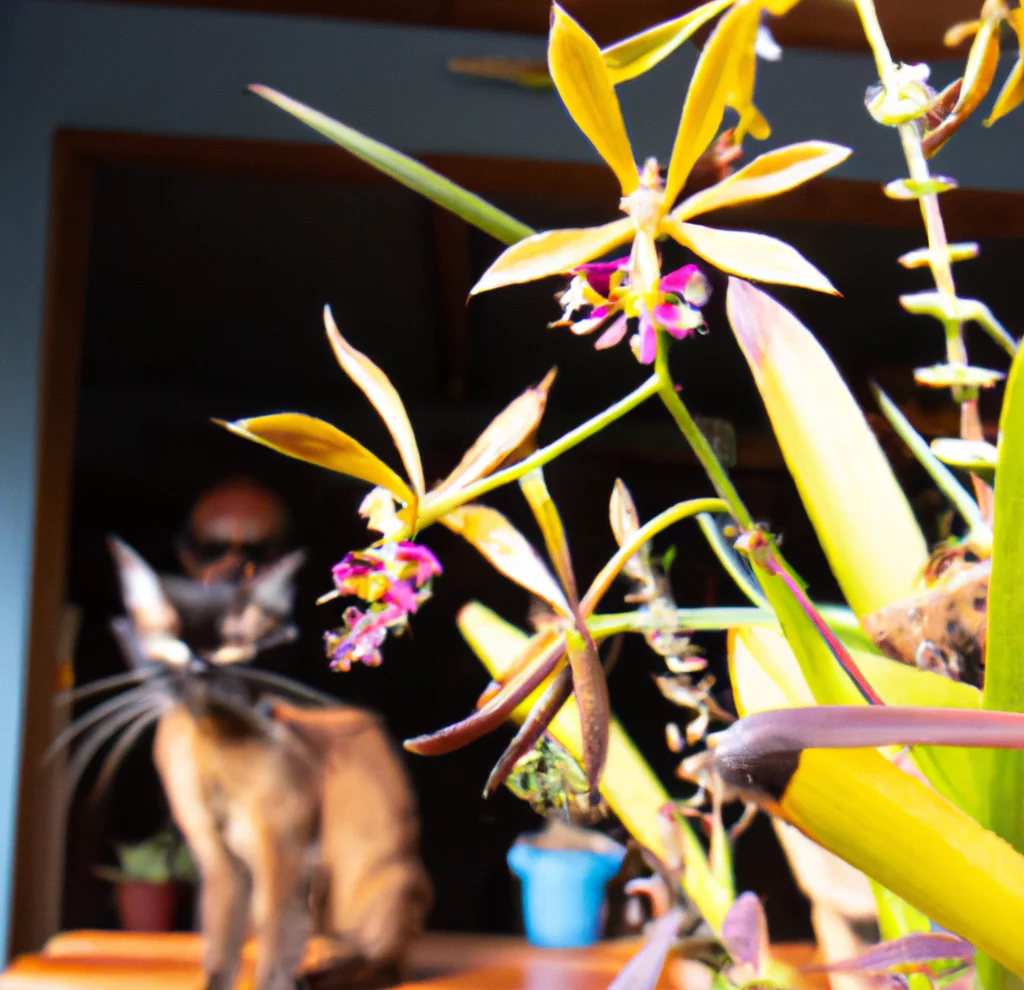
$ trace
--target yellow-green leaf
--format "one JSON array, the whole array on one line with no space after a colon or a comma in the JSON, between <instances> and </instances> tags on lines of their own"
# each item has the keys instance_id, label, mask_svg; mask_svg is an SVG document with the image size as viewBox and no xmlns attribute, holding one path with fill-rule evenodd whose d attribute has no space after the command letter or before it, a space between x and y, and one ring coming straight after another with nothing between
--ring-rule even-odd
<instances>
[{"instance_id":1,"label":"yellow-green leaf","mask_svg":"<svg viewBox=\"0 0 1024 990\"><path fill-rule=\"evenodd\" d=\"M892 891L944 928L956 934L1018 973L1024 973L1024 940L1020 939L1019 919L1024 916L1024 859L1013 848L917 779L892 765L876 750L807 750L800 755L799 767L783 797L781 815L824 846Z\"/></svg>"},{"instance_id":2,"label":"yellow-green leaf","mask_svg":"<svg viewBox=\"0 0 1024 990\"><path fill-rule=\"evenodd\" d=\"M663 222L663 228L676 240L722 271L759 281L791 285L833 294L839 294L826 276L810 263L793 247L777 239L762 234L740 231L725 230L679 221L669 215Z\"/></svg>"},{"instance_id":3,"label":"yellow-green leaf","mask_svg":"<svg viewBox=\"0 0 1024 990\"><path fill-rule=\"evenodd\" d=\"M634 229L633 221L627 217L598 227L561 229L538 233L515 244L504 251L481 277L471 290L471 294L569 272L576 267L598 257L630 240Z\"/></svg>"},{"instance_id":4,"label":"yellow-green leaf","mask_svg":"<svg viewBox=\"0 0 1024 990\"><path fill-rule=\"evenodd\" d=\"M556 88L570 116L618 178L624 195L633 192L639 186L639 176L617 97L599 47L577 22L556 3L553 9L548 51L548 65Z\"/></svg>"},{"instance_id":5,"label":"yellow-green leaf","mask_svg":"<svg viewBox=\"0 0 1024 990\"><path fill-rule=\"evenodd\" d=\"M552 369L539 385L529 388L514 400L488 425L447 478L430 493L429 499L463 488L488 474L500 466L536 433L545 409L549 391L555 377L556 369Z\"/></svg>"},{"instance_id":6,"label":"yellow-green leaf","mask_svg":"<svg viewBox=\"0 0 1024 990\"><path fill-rule=\"evenodd\" d=\"M549 604L563 615L571 615L571 609L561 588L536 551L521 533L498 511L485 505L469 504L454 509L440 519L444 525L461 536L481 553L495 569Z\"/></svg>"},{"instance_id":7,"label":"yellow-green leaf","mask_svg":"<svg viewBox=\"0 0 1024 990\"><path fill-rule=\"evenodd\" d=\"M382 370L364 354L354 348L343 338L335 324L329 307L324 308L324 320L328 338L339 364L352 381L357 385L378 412L388 429L399 453L417 497L422 497L425 491L423 472L415 436L405 408L397 391Z\"/></svg>"},{"instance_id":8,"label":"yellow-green leaf","mask_svg":"<svg viewBox=\"0 0 1024 990\"><path fill-rule=\"evenodd\" d=\"M683 220L721 208L777 195L788 191L834 167L851 155L851 149L824 141L807 141L775 150L759 156L739 171L713 186L689 197L671 212L677 220Z\"/></svg>"},{"instance_id":9,"label":"yellow-green leaf","mask_svg":"<svg viewBox=\"0 0 1024 990\"><path fill-rule=\"evenodd\" d=\"M657 25L614 44L601 51L612 83L616 85L634 78L648 71L675 51L702 26L732 4L735 0L711 0L681 16Z\"/></svg>"},{"instance_id":10,"label":"yellow-green leaf","mask_svg":"<svg viewBox=\"0 0 1024 990\"><path fill-rule=\"evenodd\" d=\"M663 862L669 861L661 809L671 798L619 722L613 717L610 723L608 754L600 789L610 808L634 838ZM483 605L473 601L462 608L457 619L459 630L495 680L502 680L505 671L515 660L528 638L526 634L498 617ZM698 839L684 821L677 834L682 842L686 868L682 884L707 922L717 931L731 903L729 892L720 886L711 874L706 855ZM549 730L579 761L583 760L579 713L574 699L569 699L552 723ZM514 711L512 719L522 721L547 687L546 682Z\"/></svg>"},{"instance_id":11,"label":"yellow-green leaf","mask_svg":"<svg viewBox=\"0 0 1024 990\"><path fill-rule=\"evenodd\" d=\"M985 679L982 704L984 709L1024 713L1024 660L1021 649L1021 630L1024 626L1024 518L1024 359L1019 353L1013 362L1007 384L1001 415L996 475L991 578L989 588ZM984 779L986 784L980 821L1019 850L1024 850L1024 755L1018 750L991 752L990 773ZM1024 976L1024 968L1014 970ZM995 952L989 951L989 955L999 958Z\"/></svg>"},{"instance_id":12,"label":"yellow-green leaf","mask_svg":"<svg viewBox=\"0 0 1024 990\"><path fill-rule=\"evenodd\" d=\"M723 16L703 48L688 89L669 165L664 196L665 205L670 207L682 190L694 165L713 140L721 123L734 73L734 60L738 54L737 45L750 17L759 18L759 10L756 4L747 4L734 7Z\"/></svg>"},{"instance_id":13,"label":"yellow-green leaf","mask_svg":"<svg viewBox=\"0 0 1024 990\"><path fill-rule=\"evenodd\" d=\"M740 280L730 279L726 306L732 327L751 369L787 464L834 573L851 608L861 617L912 594L927 560L927 546L908 503L868 423L830 359L810 332L787 310L763 292Z\"/></svg>"},{"instance_id":14,"label":"yellow-green leaf","mask_svg":"<svg viewBox=\"0 0 1024 990\"><path fill-rule=\"evenodd\" d=\"M299 413L282 413L228 422L214 421L237 435L264 445L278 452L387 489L407 505L415 504L416 498L406 482L382 461L351 437L324 421Z\"/></svg>"}]
</instances>

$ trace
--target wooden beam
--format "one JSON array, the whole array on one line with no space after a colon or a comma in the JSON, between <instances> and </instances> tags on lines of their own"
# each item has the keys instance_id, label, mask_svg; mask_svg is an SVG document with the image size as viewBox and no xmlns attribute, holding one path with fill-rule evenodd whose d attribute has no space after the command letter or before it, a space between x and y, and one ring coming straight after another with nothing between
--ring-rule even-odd
<instances>
[{"instance_id":1,"label":"wooden beam","mask_svg":"<svg viewBox=\"0 0 1024 990\"><path fill-rule=\"evenodd\" d=\"M549 27L550 3L546 0L121 0L126 3L155 3L190 8L203 8L474 29L545 35ZM879 18L894 56L901 60L926 60L950 57L942 41L945 29L957 22L975 18L981 4L975 0L900 0L896 3L879 4ZM854 6L829 0L803 0L786 17L772 21L772 32L783 46L845 51L868 51ZM572 0L571 12L601 44L607 44L679 15L699 4L694 0Z\"/></svg>"},{"instance_id":2,"label":"wooden beam","mask_svg":"<svg viewBox=\"0 0 1024 990\"><path fill-rule=\"evenodd\" d=\"M61 651L61 631L65 616L71 489L92 199L92 164L79 152L74 137L58 133L54 142L39 408L39 421L28 656L17 811L17 832L9 952L16 953L38 948L59 927L64 853L62 786L53 786L59 766L45 766L43 756L52 739L56 673Z\"/></svg>"}]
</instances>

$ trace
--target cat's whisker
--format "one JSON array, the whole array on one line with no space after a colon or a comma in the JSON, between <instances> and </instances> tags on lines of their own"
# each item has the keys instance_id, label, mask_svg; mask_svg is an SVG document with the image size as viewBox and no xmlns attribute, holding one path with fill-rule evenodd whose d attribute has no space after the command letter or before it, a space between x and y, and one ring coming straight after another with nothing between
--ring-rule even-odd
<instances>
[{"instance_id":1,"label":"cat's whisker","mask_svg":"<svg viewBox=\"0 0 1024 990\"><path fill-rule=\"evenodd\" d=\"M153 709L156 699L146 699L111 715L108 720L93 728L91 732L83 738L68 767L66 785L69 800L76 791L81 778L89 764L100 749L123 728L140 716L149 712Z\"/></svg>"},{"instance_id":2,"label":"cat's whisker","mask_svg":"<svg viewBox=\"0 0 1024 990\"><path fill-rule=\"evenodd\" d=\"M164 705L158 704L137 716L135 721L126 727L104 760L90 796L90 801L97 805L108 789L123 761L143 733L161 718L166 709Z\"/></svg>"},{"instance_id":3,"label":"cat's whisker","mask_svg":"<svg viewBox=\"0 0 1024 990\"><path fill-rule=\"evenodd\" d=\"M123 708L137 703L150 693L150 684L143 685L103 702L75 720L62 731L51 744L44 755L44 763L49 762L63 748L85 731L108 716Z\"/></svg>"},{"instance_id":4,"label":"cat's whisker","mask_svg":"<svg viewBox=\"0 0 1024 990\"><path fill-rule=\"evenodd\" d=\"M289 692L298 697L317 702L319 704L336 706L341 703L337 698L303 684L288 677L266 671L245 667L236 667L232 671L243 679L263 686L276 688L284 692Z\"/></svg>"},{"instance_id":5,"label":"cat's whisker","mask_svg":"<svg viewBox=\"0 0 1024 990\"><path fill-rule=\"evenodd\" d=\"M78 687L57 693L54 697L56 702L61 704L76 702L100 693L134 684L140 683L160 673L158 668L144 670L131 670L99 679Z\"/></svg>"}]
</instances>

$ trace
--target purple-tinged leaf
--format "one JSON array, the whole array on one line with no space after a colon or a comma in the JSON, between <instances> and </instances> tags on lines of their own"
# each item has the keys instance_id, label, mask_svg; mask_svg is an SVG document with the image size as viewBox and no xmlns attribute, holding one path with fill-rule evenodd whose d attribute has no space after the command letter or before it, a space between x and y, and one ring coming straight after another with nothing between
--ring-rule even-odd
<instances>
[{"instance_id":1,"label":"purple-tinged leaf","mask_svg":"<svg viewBox=\"0 0 1024 990\"><path fill-rule=\"evenodd\" d=\"M565 652L564 637L552 630L530 641L528 649L532 655L529 662L480 708L464 719L434 733L405 740L403 745L406 750L422 755L442 755L462 747L499 727L519 704L533 692L552 672Z\"/></svg>"},{"instance_id":2,"label":"purple-tinged leaf","mask_svg":"<svg viewBox=\"0 0 1024 990\"><path fill-rule=\"evenodd\" d=\"M676 940L683 920L683 911L678 907L674 907L655 921L649 926L645 940L639 951L627 963L609 986L607 990L654 990L664 967L668 954Z\"/></svg>"},{"instance_id":3,"label":"purple-tinged leaf","mask_svg":"<svg viewBox=\"0 0 1024 990\"><path fill-rule=\"evenodd\" d=\"M903 937L879 943L862 954L851 959L804 967L806 972L843 972L886 973L893 970L915 969L932 962L953 961L972 962L975 950L967 941L949 933L913 933Z\"/></svg>"},{"instance_id":4,"label":"purple-tinged leaf","mask_svg":"<svg viewBox=\"0 0 1024 990\"><path fill-rule=\"evenodd\" d=\"M517 762L534 747L555 717L572 694L573 684L571 669L567 666L556 676L527 717L492 771L485 785L484 796L489 798L505 780Z\"/></svg>"},{"instance_id":5,"label":"purple-tinged leaf","mask_svg":"<svg viewBox=\"0 0 1024 990\"><path fill-rule=\"evenodd\" d=\"M752 969L755 976L760 973L762 962L766 960L769 946L766 918L760 900L753 892L748 891L739 895L724 919L721 930L721 940L734 964L748 966Z\"/></svg>"}]
</instances>

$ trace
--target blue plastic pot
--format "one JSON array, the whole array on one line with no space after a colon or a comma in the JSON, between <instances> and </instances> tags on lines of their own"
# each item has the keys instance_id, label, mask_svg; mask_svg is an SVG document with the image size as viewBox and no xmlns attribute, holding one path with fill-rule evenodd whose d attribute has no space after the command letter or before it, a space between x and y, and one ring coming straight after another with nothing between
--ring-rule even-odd
<instances>
[{"instance_id":1,"label":"blue plastic pot","mask_svg":"<svg viewBox=\"0 0 1024 990\"><path fill-rule=\"evenodd\" d=\"M516 842L508 853L508 865L521 880L524 924L528 941L535 946L553 948L572 948L592 945L600 938L606 884L618 871L625 853L624 848L620 847L601 852L581 849L556 849L535 847L527 842Z\"/></svg>"}]
</instances>

